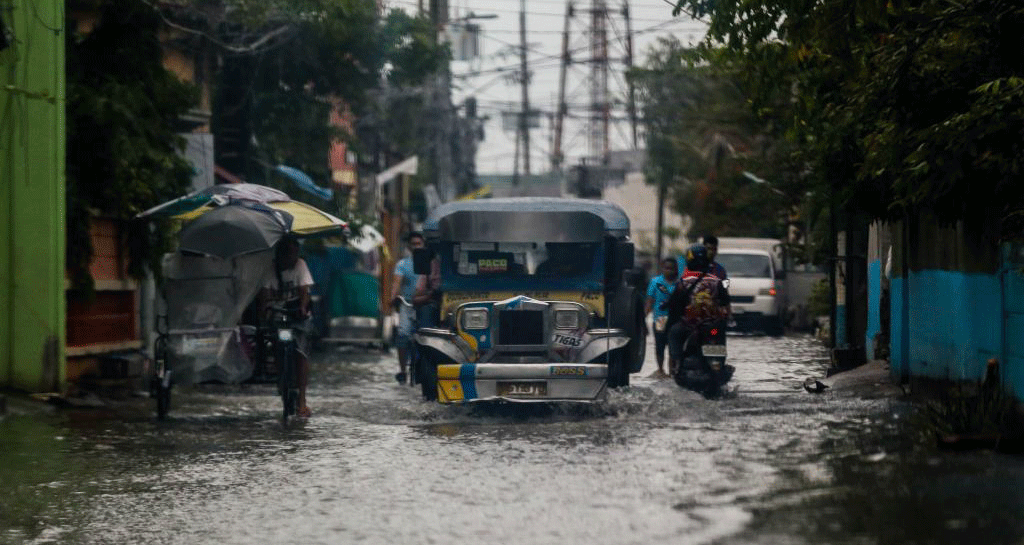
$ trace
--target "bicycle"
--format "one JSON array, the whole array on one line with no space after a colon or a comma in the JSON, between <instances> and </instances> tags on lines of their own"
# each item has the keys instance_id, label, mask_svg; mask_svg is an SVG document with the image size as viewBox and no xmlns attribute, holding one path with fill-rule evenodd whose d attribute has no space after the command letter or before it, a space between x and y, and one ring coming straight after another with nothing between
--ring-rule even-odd
<instances>
[{"instance_id":1,"label":"bicycle","mask_svg":"<svg viewBox=\"0 0 1024 545\"><path fill-rule=\"evenodd\" d=\"M267 308L271 314L269 329L269 337L274 343L274 356L278 377L278 392L282 400L284 419L295 415L298 409L299 397L299 386L297 377L298 369L296 364L298 348L296 336L294 315L295 311L282 306L272 305Z\"/></svg>"}]
</instances>

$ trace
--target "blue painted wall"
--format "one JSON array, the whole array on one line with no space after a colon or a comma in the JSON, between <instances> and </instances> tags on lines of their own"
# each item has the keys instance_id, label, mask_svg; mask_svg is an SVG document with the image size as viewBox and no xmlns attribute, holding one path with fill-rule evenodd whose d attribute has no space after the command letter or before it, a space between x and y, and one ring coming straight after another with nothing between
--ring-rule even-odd
<instances>
[{"instance_id":1,"label":"blue painted wall","mask_svg":"<svg viewBox=\"0 0 1024 545\"><path fill-rule=\"evenodd\" d=\"M1005 313L1003 352L1001 375L1005 385L1020 399L1024 401L1024 269L1024 243L1015 245L1005 244L1003 248L1003 309Z\"/></svg>"},{"instance_id":2,"label":"blue painted wall","mask_svg":"<svg viewBox=\"0 0 1024 545\"><path fill-rule=\"evenodd\" d=\"M894 278L891 285L892 337L891 350L893 373L900 375L909 374L930 378L954 380L975 380L984 378L988 358L1001 358L1002 344L1002 287L997 274L966 273L954 271L926 270L910 272L907 278Z\"/></svg>"},{"instance_id":3,"label":"blue painted wall","mask_svg":"<svg viewBox=\"0 0 1024 545\"><path fill-rule=\"evenodd\" d=\"M909 336L908 319L909 315L907 298L906 279L899 277L893 277L890 283L890 371L894 379L901 380L909 375Z\"/></svg>"},{"instance_id":4,"label":"blue painted wall","mask_svg":"<svg viewBox=\"0 0 1024 545\"><path fill-rule=\"evenodd\" d=\"M867 278L868 286L868 310L864 344L868 360L874 359L873 353L874 339L881 329L881 309L880 309L882 289L882 265L881 260L873 260L868 263L868 274Z\"/></svg>"}]
</instances>

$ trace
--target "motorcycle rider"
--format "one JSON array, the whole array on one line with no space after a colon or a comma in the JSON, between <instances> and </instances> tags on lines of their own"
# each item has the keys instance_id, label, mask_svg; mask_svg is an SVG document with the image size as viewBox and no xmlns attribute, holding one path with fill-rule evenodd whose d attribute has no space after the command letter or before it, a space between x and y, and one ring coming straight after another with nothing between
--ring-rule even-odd
<instances>
[{"instance_id":1,"label":"motorcycle rider","mask_svg":"<svg viewBox=\"0 0 1024 545\"><path fill-rule=\"evenodd\" d=\"M728 290L719 278L710 271L710 261L706 247L700 243L687 248L685 255L686 268L669 298L660 308L668 311L667 327L670 362L669 370L674 373L676 365L683 360L683 351L686 341L699 323L709 320L722 320L726 319L729 302Z\"/></svg>"}]
</instances>

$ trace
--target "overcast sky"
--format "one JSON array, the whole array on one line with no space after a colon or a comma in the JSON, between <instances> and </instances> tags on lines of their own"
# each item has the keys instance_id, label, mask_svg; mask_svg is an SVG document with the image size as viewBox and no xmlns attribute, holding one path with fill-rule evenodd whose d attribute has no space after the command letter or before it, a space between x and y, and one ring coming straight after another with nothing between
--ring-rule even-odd
<instances>
[{"instance_id":1,"label":"overcast sky","mask_svg":"<svg viewBox=\"0 0 1024 545\"><path fill-rule=\"evenodd\" d=\"M482 174L512 173L515 150L515 132L502 130L501 111L520 109L521 87L507 76L518 67L519 25L520 0L449 0L452 20L472 12L477 15L496 15L492 18L473 21L483 27L480 42L482 58L474 62L453 62L453 102L460 105L467 96L477 96L479 115L491 117L485 126L485 139L477 156L477 171ZM533 72L529 93L531 109L539 109L545 114L554 112L558 91L562 34L565 21L566 0L526 0L529 69ZM707 26L686 16L672 17L672 7L667 0L629 0L634 44L634 65L643 65L651 46L661 37L674 36L683 43L700 41ZM615 73L609 77L610 93L624 97L623 62L624 50L620 37L625 34L624 20L620 15L613 17L613 27L608 30L610 66ZM531 130L531 173L549 171L553 126L545 116L540 128ZM583 106L590 101L587 79L589 65L577 64L568 72L566 97L570 113L586 114ZM579 157L587 155L587 138L581 121L568 119L563 132L563 151L566 155L565 166L576 165ZM579 60L588 56L587 39L583 34L589 20L587 14L577 14L570 24L570 48ZM613 149L629 149L629 123L612 122L611 139ZM387 0L386 6L414 12L417 6L416 0ZM608 9L621 10L623 0L607 0ZM575 0L576 8L589 8L592 0ZM625 111L621 110L612 116L625 117Z\"/></svg>"}]
</instances>

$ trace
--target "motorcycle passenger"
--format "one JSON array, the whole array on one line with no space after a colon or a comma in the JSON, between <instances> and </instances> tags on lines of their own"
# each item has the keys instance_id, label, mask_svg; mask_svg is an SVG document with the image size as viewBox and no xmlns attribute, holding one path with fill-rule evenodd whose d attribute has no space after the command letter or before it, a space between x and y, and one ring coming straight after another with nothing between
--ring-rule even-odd
<instances>
[{"instance_id":1,"label":"motorcycle passenger","mask_svg":"<svg viewBox=\"0 0 1024 545\"><path fill-rule=\"evenodd\" d=\"M658 370L651 376L658 378L664 378L668 376L664 370L664 357L667 345L668 328L667 330L668 310L661 310L661 304L668 300L676 285L678 277L677 259L669 257L662 260L661 265L661 275L655 277L650 280L646 294L645 309L645 314L652 314L655 344L655 352Z\"/></svg>"},{"instance_id":2,"label":"motorcycle passenger","mask_svg":"<svg viewBox=\"0 0 1024 545\"><path fill-rule=\"evenodd\" d=\"M299 392L297 412L297 416L308 417L311 412L306 401L306 393L309 371L310 338L307 333L311 324L310 301L310 290L314 283L306 262L299 257L300 245L296 238L289 236L280 240L275 247L275 271L264 284L260 294L261 308L266 309L271 305L278 305L292 310L296 319L302 321L294 326L293 332L297 347L296 357L297 383Z\"/></svg>"},{"instance_id":3,"label":"motorcycle passenger","mask_svg":"<svg viewBox=\"0 0 1024 545\"><path fill-rule=\"evenodd\" d=\"M686 340L701 322L725 320L729 303L729 293L720 279L709 271L711 265L705 245L698 244L690 247L686 253L686 269L668 300L660 306L669 313L667 321L669 354L671 359L670 372L683 360L683 351Z\"/></svg>"}]
</instances>

